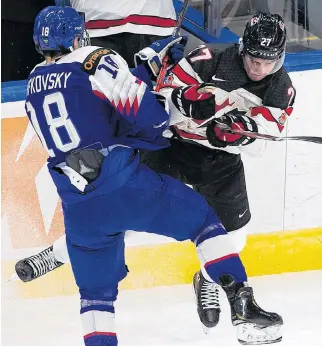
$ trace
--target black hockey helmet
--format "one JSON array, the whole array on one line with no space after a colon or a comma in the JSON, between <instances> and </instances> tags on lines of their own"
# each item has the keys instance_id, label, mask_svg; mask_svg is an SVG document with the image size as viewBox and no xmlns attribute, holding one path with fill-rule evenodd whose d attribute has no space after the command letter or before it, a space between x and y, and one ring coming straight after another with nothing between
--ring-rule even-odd
<instances>
[{"instance_id":1,"label":"black hockey helmet","mask_svg":"<svg viewBox=\"0 0 322 347\"><path fill-rule=\"evenodd\" d=\"M257 12L247 23L243 34L241 51L248 54L253 57L270 60L278 60L282 58L285 52L286 40L286 29L282 17L277 14L271 14L263 12Z\"/></svg>"}]
</instances>

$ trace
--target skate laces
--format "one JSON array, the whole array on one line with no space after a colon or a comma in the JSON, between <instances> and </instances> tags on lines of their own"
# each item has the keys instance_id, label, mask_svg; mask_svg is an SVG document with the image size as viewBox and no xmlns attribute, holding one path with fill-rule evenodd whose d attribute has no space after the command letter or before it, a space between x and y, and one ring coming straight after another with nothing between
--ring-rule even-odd
<instances>
[{"instance_id":1,"label":"skate laces","mask_svg":"<svg viewBox=\"0 0 322 347\"><path fill-rule=\"evenodd\" d=\"M201 286L201 290L200 295L201 302L204 309L220 309L219 298L219 286L215 283L209 282L205 280L204 280Z\"/></svg>"},{"instance_id":2,"label":"skate laces","mask_svg":"<svg viewBox=\"0 0 322 347\"><path fill-rule=\"evenodd\" d=\"M49 248L33 256L31 256L25 260L33 269L35 274L35 278L41 276L57 267L59 263L55 258L55 257L51 249L52 248Z\"/></svg>"}]
</instances>

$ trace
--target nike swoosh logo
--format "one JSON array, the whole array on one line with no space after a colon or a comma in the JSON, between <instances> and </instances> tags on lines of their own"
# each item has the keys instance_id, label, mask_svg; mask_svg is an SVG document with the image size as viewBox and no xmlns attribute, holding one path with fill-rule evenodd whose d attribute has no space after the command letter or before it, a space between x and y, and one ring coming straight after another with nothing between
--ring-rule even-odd
<instances>
[{"instance_id":1,"label":"nike swoosh logo","mask_svg":"<svg viewBox=\"0 0 322 347\"><path fill-rule=\"evenodd\" d=\"M223 81L223 82L227 80L224 80L216 77L216 76L215 74L213 77L212 75L212 80L215 81Z\"/></svg>"},{"instance_id":2,"label":"nike swoosh logo","mask_svg":"<svg viewBox=\"0 0 322 347\"><path fill-rule=\"evenodd\" d=\"M163 123L156 125L158 124L153 125L153 128L157 129L158 128L159 128L163 126L168 122L166 121L162 122Z\"/></svg>"},{"instance_id":3,"label":"nike swoosh logo","mask_svg":"<svg viewBox=\"0 0 322 347\"><path fill-rule=\"evenodd\" d=\"M248 210L247 208L242 214L239 214L239 218L242 218Z\"/></svg>"}]
</instances>

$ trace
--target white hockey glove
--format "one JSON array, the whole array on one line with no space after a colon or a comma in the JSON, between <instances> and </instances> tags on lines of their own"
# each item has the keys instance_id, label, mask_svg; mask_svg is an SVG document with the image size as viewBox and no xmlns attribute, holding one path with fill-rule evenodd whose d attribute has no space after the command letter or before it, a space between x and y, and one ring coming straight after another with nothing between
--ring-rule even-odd
<instances>
[{"instance_id":1,"label":"white hockey glove","mask_svg":"<svg viewBox=\"0 0 322 347\"><path fill-rule=\"evenodd\" d=\"M143 49L134 55L134 62L136 67L141 64L146 62L147 66L155 77L159 74L160 69L162 65L162 61L167 53L169 56L171 64L175 64L183 58L184 50L185 46L187 42L187 36L181 36L177 35L176 37L171 36L157 41L153 42L150 46Z\"/></svg>"}]
</instances>

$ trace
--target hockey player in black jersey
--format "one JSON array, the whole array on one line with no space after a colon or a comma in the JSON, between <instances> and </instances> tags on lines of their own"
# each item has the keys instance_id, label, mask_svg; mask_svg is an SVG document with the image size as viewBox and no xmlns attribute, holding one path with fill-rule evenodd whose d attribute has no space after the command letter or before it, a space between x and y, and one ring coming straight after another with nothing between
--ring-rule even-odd
<instances>
[{"instance_id":1,"label":"hockey player in black jersey","mask_svg":"<svg viewBox=\"0 0 322 347\"><path fill-rule=\"evenodd\" d=\"M160 90L170 101L172 130L171 147L159 151L142 153L142 161L155 171L173 176L190 185L205 197L210 205L214 207L234 242L239 253L243 248L246 241L245 227L251 217L248 201L241 152L253 155L259 155L264 151L265 142L238 135L223 133L217 126L218 121L227 124L233 128L275 134L281 132L292 110L295 94L291 81L283 67L285 52L286 32L282 18L277 15L257 13L248 22L240 45L234 45L224 50L212 45L204 45L195 49L175 66ZM279 316L261 310L256 303L251 292L242 285L235 286L233 280L227 279L219 286L210 281L202 271L196 273L193 280L198 306L198 313L203 324L209 328L216 326L220 316L219 294L220 288L224 289L231 304L233 324L237 325L245 318L254 320L245 331L245 326L241 324L237 335L240 342L250 344L270 343L278 341L282 338L278 328L281 323ZM16 268L19 277L27 281L47 272L42 268L37 272L26 271L32 257L19 261ZM52 263L57 260L55 248L49 250L50 257L41 253L36 257L49 259ZM62 265L58 262L56 266Z\"/></svg>"},{"instance_id":2,"label":"hockey player in black jersey","mask_svg":"<svg viewBox=\"0 0 322 347\"><path fill-rule=\"evenodd\" d=\"M218 49L217 45L203 45L195 49L175 66L165 81L160 91L170 99L170 104L172 132L171 147L155 152L145 152L142 157L142 161L155 171L171 175L190 185L205 197L210 205L215 209L234 242L239 253L246 244L246 226L251 218L241 153L260 156L265 148L265 142L244 136L222 132L217 123L223 123L234 129L259 132L278 136L283 130L288 118L292 112L295 95L295 90L289 77L283 66L286 42L286 31L283 19L279 15L260 12L252 16L246 26L241 42L223 50ZM198 313L201 321L206 328L212 328L217 325L220 317L219 286L210 282L200 270L193 278L193 284L196 296ZM247 343L255 344L277 342L277 339L267 337L263 331L258 335L239 330L238 335L240 340L248 339ZM231 304L233 324L238 325L240 321L236 312L234 295L243 288L227 285L223 287ZM258 308L251 293L244 294L252 299L252 307L245 310L254 313ZM254 322L259 322L261 314L256 312Z\"/></svg>"}]
</instances>

